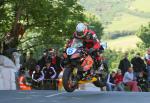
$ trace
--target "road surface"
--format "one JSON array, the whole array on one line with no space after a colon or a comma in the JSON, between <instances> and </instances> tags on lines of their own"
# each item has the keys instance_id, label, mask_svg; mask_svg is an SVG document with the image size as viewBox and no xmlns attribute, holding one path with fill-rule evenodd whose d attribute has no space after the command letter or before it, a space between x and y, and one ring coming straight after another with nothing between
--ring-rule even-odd
<instances>
[{"instance_id":1,"label":"road surface","mask_svg":"<svg viewBox=\"0 0 150 103\"><path fill-rule=\"evenodd\" d=\"M41 90L36 91L36 90L34 91L0 91L0 103L150 103L150 93L138 92L140 93L126 92L110 92L92 91L76 91L72 93L68 93L64 91L59 91L43 90L39 91Z\"/></svg>"}]
</instances>

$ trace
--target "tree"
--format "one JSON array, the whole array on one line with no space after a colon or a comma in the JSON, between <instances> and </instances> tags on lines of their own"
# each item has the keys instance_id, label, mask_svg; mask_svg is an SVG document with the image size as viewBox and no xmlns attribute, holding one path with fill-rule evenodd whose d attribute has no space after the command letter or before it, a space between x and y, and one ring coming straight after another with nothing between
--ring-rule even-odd
<instances>
[{"instance_id":1,"label":"tree","mask_svg":"<svg viewBox=\"0 0 150 103\"><path fill-rule=\"evenodd\" d=\"M85 13L86 18L85 16L86 20L86 21L89 25L89 28L95 31L99 39L101 39L101 38L103 35L103 29L105 28L103 28L99 18L96 16L90 13Z\"/></svg>"},{"instance_id":2,"label":"tree","mask_svg":"<svg viewBox=\"0 0 150 103\"><path fill-rule=\"evenodd\" d=\"M65 37L69 35L72 31L73 33L73 28L69 28L71 25L71 27L75 26L76 22L84 20L83 12L83 8L77 2L77 0L26 0L2 0L0 3L0 13L1 11L0 20L0 31L1 39L6 39L11 42L9 42L9 47L14 48L18 47L19 43L21 46L24 42L24 46L26 44L25 48L33 47L37 45L48 44L54 44L63 42Z\"/></svg>"},{"instance_id":3,"label":"tree","mask_svg":"<svg viewBox=\"0 0 150 103\"><path fill-rule=\"evenodd\" d=\"M141 26L141 27L136 34L137 34L137 35L143 42L144 47L150 47L150 24L149 22L148 26Z\"/></svg>"}]
</instances>

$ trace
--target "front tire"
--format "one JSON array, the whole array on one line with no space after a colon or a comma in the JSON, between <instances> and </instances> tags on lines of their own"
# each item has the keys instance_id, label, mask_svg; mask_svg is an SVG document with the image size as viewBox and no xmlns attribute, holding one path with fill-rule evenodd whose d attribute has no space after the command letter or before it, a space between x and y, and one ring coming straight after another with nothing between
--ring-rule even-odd
<instances>
[{"instance_id":1,"label":"front tire","mask_svg":"<svg viewBox=\"0 0 150 103\"><path fill-rule=\"evenodd\" d=\"M78 86L72 85L73 80L72 82L73 76L73 69L69 68L67 68L64 70L63 77L63 82L62 80L64 88L67 92L73 92L76 88Z\"/></svg>"}]
</instances>

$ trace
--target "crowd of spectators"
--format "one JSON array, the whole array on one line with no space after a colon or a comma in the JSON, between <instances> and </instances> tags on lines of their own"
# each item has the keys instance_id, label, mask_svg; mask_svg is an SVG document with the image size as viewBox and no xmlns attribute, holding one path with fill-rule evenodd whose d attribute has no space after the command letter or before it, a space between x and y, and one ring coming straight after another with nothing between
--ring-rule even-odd
<instances>
[{"instance_id":1,"label":"crowd of spectators","mask_svg":"<svg viewBox=\"0 0 150 103\"><path fill-rule=\"evenodd\" d=\"M22 54L20 58L20 65L17 67L20 67L20 69L16 76L18 80L18 88L22 87L22 90L27 89L32 89L28 86L31 86L33 90L34 89L57 89L57 83L58 77L61 71L62 71L61 62L62 59L58 54L57 50L51 49L46 49L43 53L43 54L39 60L35 59L33 55L35 55L31 51L28 55L25 53ZM149 91L150 79L150 49L148 49L146 54L145 55L143 59L140 53L136 53L132 59L130 61L128 58L128 53L125 53L123 58L120 61L117 72L115 71L113 71L110 73L107 72L106 80L104 81L106 85L105 85L108 91L124 91L128 90L136 92L141 91L147 92ZM18 59L14 61L18 64ZM26 81L31 81L28 83L26 83ZM18 55L14 54L12 54L16 56ZM27 78L28 80L25 79ZM28 85L23 85L26 84Z\"/></svg>"},{"instance_id":2,"label":"crowd of spectators","mask_svg":"<svg viewBox=\"0 0 150 103\"><path fill-rule=\"evenodd\" d=\"M31 51L28 56L24 53L22 57L21 56L21 61L22 65L20 71L21 73L23 70L26 76L26 79L27 77L29 82L30 80L30 83L33 89L58 89L57 86L57 82L58 82L57 80L59 75L62 70L61 66L60 65L61 58L58 56L57 51L56 51L53 49L46 49L43 53L42 57L38 60L34 59L33 54Z\"/></svg>"},{"instance_id":3,"label":"crowd of spectators","mask_svg":"<svg viewBox=\"0 0 150 103\"><path fill-rule=\"evenodd\" d=\"M150 49L148 49L146 54L145 55L143 59L140 55L140 53L136 53L134 57L131 60L131 62L128 58L128 53L125 53L124 57L120 62L119 64L117 73L114 71L108 74L106 82L106 86L108 91L124 91L128 89L128 90L136 92L142 92L140 91L147 92L149 91L150 77Z\"/></svg>"}]
</instances>

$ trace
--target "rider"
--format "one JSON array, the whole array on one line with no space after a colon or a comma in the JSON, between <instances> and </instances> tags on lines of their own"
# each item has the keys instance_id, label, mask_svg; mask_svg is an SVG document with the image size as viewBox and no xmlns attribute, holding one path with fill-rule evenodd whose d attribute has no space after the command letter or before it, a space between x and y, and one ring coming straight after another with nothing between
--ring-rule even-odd
<instances>
[{"instance_id":1,"label":"rider","mask_svg":"<svg viewBox=\"0 0 150 103\"><path fill-rule=\"evenodd\" d=\"M88 49L91 54L92 52L99 49L100 47L100 43L97 37L95 32L91 30L88 29L87 25L86 25L83 23L79 23L76 27L76 32L74 32L74 38L77 38L83 40L84 46L85 44L86 49Z\"/></svg>"},{"instance_id":2,"label":"rider","mask_svg":"<svg viewBox=\"0 0 150 103\"><path fill-rule=\"evenodd\" d=\"M101 48L100 41L99 41L95 32L89 29L88 29L87 25L83 23L79 23L78 25L77 23L76 30L73 35L73 38L79 39L83 41L83 47L86 49L87 53L91 56L87 56L87 57L92 58L90 57L95 58L100 57L100 55L98 55ZM83 62L82 66L83 68L83 72L85 73L79 72L79 73L81 77L78 77L83 79L85 78L81 78L85 76L83 75L88 75L90 71L89 70L91 67L92 59L85 58L85 60L89 60L88 61L87 63ZM101 65L99 65L100 61L100 59L96 60L98 59L93 59L95 64L96 64L96 68L97 68ZM72 44L73 40L72 38L70 41L69 40L67 45L66 48L70 46Z\"/></svg>"},{"instance_id":3,"label":"rider","mask_svg":"<svg viewBox=\"0 0 150 103\"><path fill-rule=\"evenodd\" d=\"M100 43L95 32L89 29L88 29L87 25L83 23L79 23L78 25L77 23L76 30L73 35L73 38L76 38L82 40L85 47L89 53L92 53L94 51L99 50L101 46L100 47ZM67 47L71 45L72 41L71 39L70 41L68 41Z\"/></svg>"},{"instance_id":4,"label":"rider","mask_svg":"<svg viewBox=\"0 0 150 103\"><path fill-rule=\"evenodd\" d=\"M79 39L83 41L83 44L85 48L88 53L89 54L95 58L99 57L99 55L97 55L101 47L100 42L97 37L96 33L93 31L89 29L88 29L87 25L83 23L79 23L78 25L77 23L76 30L73 35L73 38L75 38ZM69 46L72 42L72 40L71 40L68 45Z\"/></svg>"}]
</instances>

